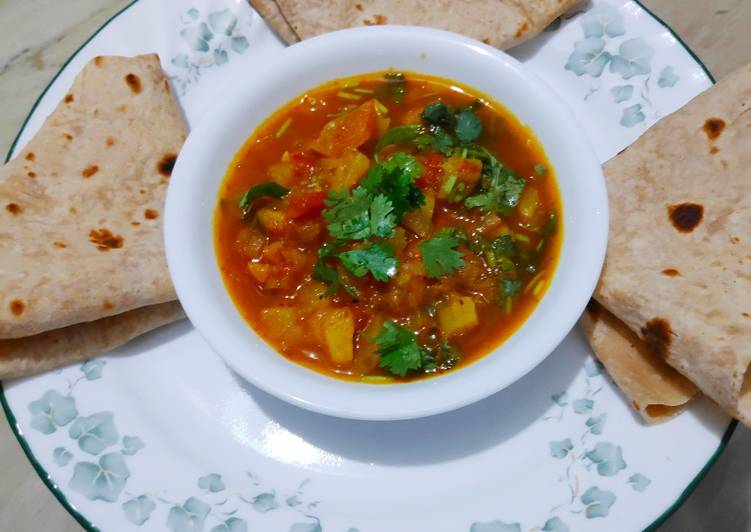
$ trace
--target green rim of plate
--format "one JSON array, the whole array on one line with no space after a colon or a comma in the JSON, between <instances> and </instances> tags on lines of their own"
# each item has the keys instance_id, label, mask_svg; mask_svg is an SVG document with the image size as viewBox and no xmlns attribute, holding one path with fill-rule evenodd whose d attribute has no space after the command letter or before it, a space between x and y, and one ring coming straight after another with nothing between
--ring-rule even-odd
<instances>
[{"instance_id":1,"label":"green rim of plate","mask_svg":"<svg viewBox=\"0 0 751 532\"><path fill-rule=\"evenodd\" d=\"M81 526L88 532L100 532L100 530L74 507L41 464L37 460L26 440L13 412L8 404L3 385L0 380L0 403L13 433L32 466L42 481L60 503ZM738 420L733 420L728 426L717 449L701 470L684 490L675 502L650 525L643 532L652 532L657 530L688 498L707 474L727 446L738 424ZM140 0L133 0L110 18L85 41L65 62L43 90L33 105L11 145L5 159L6 163L10 160L18 142L31 117L52 85L78 53L115 19ZM715 78L701 60L685 42L667 23L645 6L638 0L633 1L660 24L667 29L678 42L702 69L712 82L716 83Z\"/></svg>"}]
</instances>

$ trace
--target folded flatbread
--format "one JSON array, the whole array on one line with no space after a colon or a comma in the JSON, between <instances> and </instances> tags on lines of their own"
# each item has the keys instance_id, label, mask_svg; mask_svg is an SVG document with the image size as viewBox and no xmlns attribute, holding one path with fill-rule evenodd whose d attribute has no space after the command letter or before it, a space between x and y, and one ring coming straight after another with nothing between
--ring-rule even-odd
<instances>
[{"instance_id":1,"label":"folded flatbread","mask_svg":"<svg viewBox=\"0 0 751 532\"><path fill-rule=\"evenodd\" d=\"M667 420L683 410L698 390L695 386L662 359L649 350L641 339L623 323L592 299L580 321L583 330L596 354L634 409L649 423L655 423Z\"/></svg>"},{"instance_id":2,"label":"folded flatbread","mask_svg":"<svg viewBox=\"0 0 751 532\"><path fill-rule=\"evenodd\" d=\"M0 380L30 375L50 370L75 362L83 361L115 348L145 333L184 317L183 311L178 302L175 301L132 310L122 314L90 322L78 324L24 338L0 340Z\"/></svg>"},{"instance_id":3,"label":"folded flatbread","mask_svg":"<svg viewBox=\"0 0 751 532\"><path fill-rule=\"evenodd\" d=\"M166 265L162 235L162 213L167 185L174 163L188 131L155 54L133 57L97 57L83 69L64 98L19 155L0 170L0 338L20 338L124 313L137 308L173 301L175 295Z\"/></svg>"},{"instance_id":4,"label":"folded flatbread","mask_svg":"<svg viewBox=\"0 0 751 532\"><path fill-rule=\"evenodd\" d=\"M532 37L544 30L549 24L576 4L580 0L414 0L410 1L394 0L249 0L281 38L290 43L332 31L366 25L398 24L424 26L456 32L472 37L502 49L506 49Z\"/></svg>"},{"instance_id":5,"label":"folded flatbread","mask_svg":"<svg viewBox=\"0 0 751 532\"><path fill-rule=\"evenodd\" d=\"M751 426L751 377L748 372L751 361L751 65L741 68L673 114L658 122L631 146L604 166L611 208L611 230L605 267L594 298L641 339L649 350L696 384L699 389L744 423ZM618 384L627 378L601 347L598 352ZM631 352L625 348L616 358L629 358Z\"/></svg>"}]
</instances>

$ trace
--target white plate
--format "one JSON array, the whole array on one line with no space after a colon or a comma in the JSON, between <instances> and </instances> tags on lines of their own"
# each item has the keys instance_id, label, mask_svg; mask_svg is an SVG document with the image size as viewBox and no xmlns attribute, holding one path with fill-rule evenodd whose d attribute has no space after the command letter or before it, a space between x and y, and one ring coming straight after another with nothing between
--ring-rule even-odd
<instances>
[{"instance_id":1,"label":"white plate","mask_svg":"<svg viewBox=\"0 0 751 532\"><path fill-rule=\"evenodd\" d=\"M455 412L417 420L385 423L348 421L314 414L283 403L249 385L229 371L186 321L150 334L105 357L29 379L6 383L2 403L25 452L52 491L86 529L239 532L412 532L631 531L658 525L687 495L723 447L735 424L706 400L697 401L686 413L663 425L648 428L637 419L610 380L599 369L578 330L573 331L553 355L530 374L499 394ZM712 84L707 72L669 30L632 0L604 0L512 52L549 83L572 107L603 162L627 146L655 120L676 109ZM71 59L35 106L12 151L24 145L63 95L82 66L95 55L159 52L190 124L198 120L227 74L236 68L252 76L257 65L272 60L282 45L243 0L139 0L115 17Z\"/></svg>"}]
</instances>

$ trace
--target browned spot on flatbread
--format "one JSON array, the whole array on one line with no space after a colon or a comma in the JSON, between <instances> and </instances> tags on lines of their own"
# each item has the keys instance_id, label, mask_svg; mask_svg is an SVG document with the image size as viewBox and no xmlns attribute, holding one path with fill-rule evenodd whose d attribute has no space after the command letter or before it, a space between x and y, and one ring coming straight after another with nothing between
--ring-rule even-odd
<instances>
[{"instance_id":1,"label":"browned spot on flatbread","mask_svg":"<svg viewBox=\"0 0 751 532\"><path fill-rule=\"evenodd\" d=\"M67 104L69 104L73 102L74 100L74 95L69 93L64 98L64 102Z\"/></svg>"},{"instance_id":2,"label":"browned spot on flatbread","mask_svg":"<svg viewBox=\"0 0 751 532\"><path fill-rule=\"evenodd\" d=\"M105 141L105 143L107 146L111 146L115 144L115 140L113 137L109 136L108 136Z\"/></svg>"},{"instance_id":3,"label":"browned spot on flatbread","mask_svg":"<svg viewBox=\"0 0 751 532\"><path fill-rule=\"evenodd\" d=\"M100 67L103 65L104 61L104 57L100 56L96 56L94 59L94 64L99 67Z\"/></svg>"},{"instance_id":4,"label":"browned spot on flatbread","mask_svg":"<svg viewBox=\"0 0 751 532\"><path fill-rule=\"evenodd\" d=\"M491 42L490 38L486 37L482 39L482 41L483 43L489 45L491 44Z\"/></svg>"},{"instance_id":5,"label":"browned spot on flatbread","mask_svg":"<svg viewBox=\"0 0 751 532\"><path fill-rule=\"evenodd\" d=\"M67 246L65 243L57 241L54 241L52 245L58 248L66 248Z\"/></svg>"},{"instance_id":6,"label":"browned spot on flatbread","mask_svg":"<svg viewBox=\"0 0 751 532\"><path fill-rule=\"evenodd\" d=\"M716 146L714 145L710 147L709 152L709 153L713 155L719 152L721 150Z\"/></svg>"},{"instance_id":7,"label":"browned spot on flatbread","mask_svg":"<svg viewBox=\"0 0 751 532\"><path fill-rule=\"evenodd\" d=\"M89 234L89 241L96 245L98 250L103 251L107 251L114 249L122 248L124 240L122 236L113 234L111 231L105 228L92 229Z\"/></svg>"},{"instance_id":8,"label":"browned spot on flatbread","mask_svg":"<svg viewBox=\"0 0 751 532\"><path fill-rule=\"evenodd\" d=\"M737 236L731 236L730 239L731 243L736 244L740 242L740 238Z\"/></svg>"},{"instance_id":9,"label":"browned spot on flatbread","mask_svg":"<svg viewBox=\"0 0 751 532\"><path fill-rule=\"evenodd\" d=\"M724 170L728 170L729 166L729 164L727 160L721 160L720 162L722 167Z\"/></svg>"},{"instance_id":10,"label":"browned spot on flatbread","mask_svg":"<svg viewBox=\"0 0 751 532\"><path fill-rule=\"evenodd\" d=\"M523 21L525 22L520 23L515 34L516 39L517 38L521 38L526 32L529 29L529 25L527 21Z\"/></svg>"},{"instance_id":11,"label":"browned spot on flatbread","mask_svg":"<svg viewBox=\"0 0 751 532\"><path fill-rule=\"evenodd\" d=\"M103 302L103 309L108 310L110 310L114 308L114 306L112 302L106 299Z\"/></svg>"},{"instance_id":12,"label":"browned spot on flatbread","mask_svg":"<svg viewBox=\"0 0 751 532\"><path fill-rule=\"evenodd\" d=\"M34 161L35 159L35 155L33 152L29 152L25 157L26 160L30 161Z\"/></svg>"},{"instance_id":13,"label":"browned spot on flatbread","mask_svg":"<svg viewBox=\"0 0 751 532\"><path fill-rule=\"evenodd\" d=\"M15 299L10 302L9 308L14 315L18 316L22 315L25 309L25 305L20 299Z\"/></svg>"},{"instance_id":14,"label":"browned spot on flatbread","mask_svg":"<svg viewBox=\"0 0 751 532\"><path fill-rule=\"evenodd\" d=\"M363 8L362 4L358 3L356 5L355 3L355 8L359 11L363 11L364 8Z\"/></svg>"},{"instance_id":15,"label":"browned spot on flatbread","mask_svg":"<svg viewBox=\"0 0 751 532\"><path fill-rule=\"evenodd\" d=\"M681 203L683 204L672 205L668 207L668 214L674 226L678 231L686 233L692 232L701 222L703 217L703 205L692 203Z\"/></svg>"},{"instance_id":16,"label":"browned spot on flatbread","mask_svg":"<svg viewBox=\"0 0 751 532\"><path fill-rule=\"evenodd\" d=\"M34 172L32 171L30 171L26 173L29 178L34 178L38 175Z\"/></svg>"},{"instance_id":17,"label":"browned spot on flatbread","mask_svg":"<svg viewBox=\"0 0 751 532\"><path fill-rule=\"evenodd\" d=\"M663 359L666 358L672 339L671 335L672 333L669 322L663 318L657 317L649 320L644 327L641 328L641 332L644 342L651 352Z\"/></svg>"},{"instance_id":18,"label":"browned spot on flatbread","mask_svg":"<svg viewBox=\"0 0 751 532\"><path fill-rule=\"evenodd\" d=\"M165 79L163 82L163 88L165 93L169 93L170 91L170 87L169 82Z\"/></svg>"},{"instance_id":19,"label":"browned spot on flatbread","mask_svg":"<svg viewBox=\"0 0 751 532\"><path fill-rule=\"evenodd\" d=\"M742 312L741 314L742 316L747 318L751 317L751 315L747 312Z\"/></svg>"},{"instance_id":20,"label":"browned spot on flatbread","mask_svg":"<svg viewBox=\"0 0 751 532\"><path fill-rule=\"evenodd\" d=\"M157 169L160 174L166 177L170 176L175 165L177 156L173 153L169 153L164 155L157 164Z\"/></svg>"},{"instance_id":21,"label":"browned spot on flatbread","mask_svg":"<svg viewBox=\"0 0 751 532\"><path fill-rule=\"evenodd\" d=\"M120 105L115 108L116 113L117 112L119 112L123 113L127 111L127 106L123 104Z\"/></svg>"},{"instance_id":22,"label":"browned spot on flatbread","mask_svg":"<svg viewBox=\"0 0 751 532\"><path fill-rule=\"evenodd\" d=\"M365 19L363 22L364 24L369 26L378 25L384 25L388 23L388 18L383 15L378 14L374 14L372 19Z\"/></svg>"},{"instance_id":23,"label":"browned spot on flatbread","mask_svg":"<svg viewBox=\"0 0 751 532\"><path fill-rule=\"evenodd\" d=\"M705 121L703 128L709 140L713 140L719 137L726 126L726 124L723 119L717 118L710 118Z\"/></svg>"},{"instance_id":24,"label":"browned spot on flatbread","mask_svg":"<svg viewBox=\"0 0 751 532\"><path fill-rule=\"evenodd\" d=\"M89 178L96 174L100 168L96 165L90 165L82 170L81 175L85 178Z\"/></svg>"},{"instance_id":25,"label":"browned spot on flatbread","mask_svg":"<svg viewBox=\"0 0 751 532\"><path fill-rule=\"evenodd\" d=\"M5 208L9 212L14 215L18 215L22 212L22 208L17 204L12 202L7 204Z\"/></svg>"},{"instance_id":26,"label":"browned spot on flatbread","mask_svg":"<svg viewBox=\"0 0 751 532\"><path fill-rule=\"evenodd\" d=\"M602 307L594 298L590 298L590 299L586 306L586 310L590 316L593 321L595 321L599 318L602 311Z\"/></svg>"},{"instance_id":27,"label":"browned spot on flatbread","mask_svg":"<svg viewBox=\"0 0 751 532\"><path fill-rule=\"evenodd\" d=\"M74 207L70 207L69 209L69 213L73 215L77 215L78 213L77 209Z\"/></svg>"},{"instance_id":28,"label":"browned spot on flatbread","mask_svg":"<svg viewBox=\"0 0 751 532\"><path fill-rule=\"evenodd\" d=\"M128 73L124 78L126 83L129 87L133 93L138 94L142 91L142 86L140 78L136 75L132 73Z\"/></svg>"},{"instance_id":29,"label":"browned spot on flatbread","mask_svg":"<svg viewBox=\"0 0 751 532\"><path fill-rule=\"evenodd\" d=\"M131 225L134 226L140 226L141 224L141 222L137 221L131 221Z\"/></svg>"},{"instance_id":30,"label":"browned spot on flatbread","mask_svg":"<svg viewBox=\"0 0 751 532\"><path fill-rule=\"evenodd\" d=\"M146 190L142 188L140 190L139 188L139 193L143 195L144 194L146 193Z\"/></svg>"},{"instance_id":31,"label":"browned spot on flatbread","mask_svg":"<svg viewBox=\"0 0 751 532\"><path fill-rule=\"evenodd\" d=\"M672 268L667 268L669 269L664 269L662 272L663 275L665 275L669 277L673 277L680 276L680 272L676 269Z\"/></svg>"},{"instance_id":32,"label":"browned spot on flatbread","mask_svg":"<svg viewBox=\"0 0 751 532\"><path fill-rule=\"evenodd\" d=\"M72 135L68 133L64 133L63 136L66 140L71 141L73 140L73 136Z\"/></svg>"},{"instance_id":33,"label":"browned spot on flatbread","mask_svg":"<svg viewBox=\"0 0 751 532\"><path fill-rule=\"evenodd\" d=\"M156 210L152 209L146 209L144 212L144 217L147 219L152 220L158 218L159 214Z\"/></svg>"}]
</instances>

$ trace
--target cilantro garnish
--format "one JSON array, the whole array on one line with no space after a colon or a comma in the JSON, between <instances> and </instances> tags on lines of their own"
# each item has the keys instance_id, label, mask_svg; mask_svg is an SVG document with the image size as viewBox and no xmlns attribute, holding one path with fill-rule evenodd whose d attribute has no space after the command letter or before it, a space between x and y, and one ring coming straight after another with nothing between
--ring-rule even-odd
<instances>
[{"instance_id":1,"label":"cilantro garnish","mask_svg":"<svg viewBox=\"0 0 751 532\"><path fill-rule=\"evenodd\" d=\"M421 114L421 118L427 123L436 126L449 129L454 129L456 122L455 112L445 102L437 101L427 105Z\"/></svg>"},{"instance_id":2,"label":"cilantro garnish","mask_svg":"<svg viewBox=\"0 0 751 532\"><path fill-rule=\"evenodd\" d=\"M329 208L322 213L330 233L336 239L355 240L364 239L374 236L386 238L391 236L396 225L396 217L391 213L394 209L392 204L387 197L382 194L374 196L362 187L356 187L351 193L347 190L331 191L325 203Z\"/></svg>"},{"instance_id":3,"label":"cilantro garnish","mask_svg":"<svg viewBox=\"0 0 751 532\"><path fill-rule=\"evenodd\" d=\"M536 164L534 167L534 172L540 176L544 176L546 175L548 171L547 167L543 164Z\"/></svg>"},{"instance_id":4,"label":"cilantro garnish","mask_svg":"<svg viewBox=\"0 0 751 532\"><path fill-rule=\"evenodd\" d=\"M513 239L511 235L507 234L493 239L490 243L490 248L494 254L505 257L512 257L516 252Z\"/></svg>"},{"instance_id":5,"label":"cilantro garnish","mask_svg":"<svg viewBox=\"0 0 751 532\"><path fill-rule=\"evenodd\" d=\"M319 248L318 253L318 260L315 265L311 277L325 283L328 287L324 295L328 297L336 294L341 286L353 299L358 299L359 295L354 287L342 281L336 269L326 263L326 258L332 255L336 248L336 244L332 243L328 243Z\"/></svg>"},{"instance_id":6,"label":"cilantro garnish","mask_svg":"<svg viewBox=\"0 0 751 532\"><path fill-rule=\"evenodd\" d=\"M396 275L396 269L398 262L391 247L384 243L376 243L364 248L343 252L337 255L341 260L345 267L349 270L357 277L364 277L368 272L377 280L385 282Z\"/></svg>"},{"instance_id":7,"label":"cilantro garnish","mask_svg":"<svg viewBox=\"0 0 751 532\"><path fill-rule=\"evenodd\" d=\"M556 212L550 212L546 221L542 229L542 235L546 237L551 235L555 233L557 229L558 225L558 218Z\"/></svg>"},{"instance_id":8,"label":"cilantro garnish","mask_svg":"<svg viewBox=\"0 0 751 532\"><path fill-rule=\"evenodd\" d=\"M289 193L289 189L272 182L267 182L249 188L240 198L238 207L242 210L242 219L246 219L249 215L254 201L259 198L265 196L280 199Z\"/></svg>"},{"instance_id":9,"label":"cilantro garnish","mask_svg":"<svg viewBox=\"0 0 751 532\"><path fill-rule=\"evenodd\" d=\"M434 278L451 274L464 266L463 254L453 249L462 241L450 230L444 230L429 240L422 242L419 246L426 271L429 276Z\"/></svg>"},{"instance_id":10,"label":"cilantro garnish","mask_svg":"<svg viewBox=\"0 0 751 532\"><path fill-rule=\"evenodd\" d=\"M394 374L403 377L411 370L418 370L423 365L423 352L418 343L416 333L410 331L397 325L390 321L386 321L381 332L374 340L374 343L380 347L374 352L380 356L379 365Z\"/></svg>"},{"instance_id":11,"label":"cilantro garnish","mask_svg":"<svg viewBox=\"0 0 751 532\"><path fill-rule=\"evenodd\" d=\"M518 295L521 289L522 283L520 280L510 279L503 279L500 283L500 289L503 295L509 297L514 297Z\"/></svg>"},{"instance_id":12,"label":"cilantro garnish","mask_svg":"<svg viewBox=\"0 0 751 532\"><path fill-rule=\"evenodd\" d=\"M405 213L423 205L425 201L424 193L413 183L421 174L421 167L415 157L403 152L397 152L386 161L378 164L373 167L355 190L362 189L375 196L382 193L391 203L396 222L400 221Z\"/></svg>"},{"instance_id":13,"label":"cilantro garnish","mask_svg":"<svg viewBox=\"0 0 751 532\"><path fill-rule=\"evenodd\" d=\"M509 173L502 173L492 178L487 186L483 187L484 191L476 195L468 197L465 201L465 206L469 208L479 208L486 212L497 212L503 214L510 214L512 209L518 204L521 194L526 184L526 181Z\"/></svg>"},{"instance_id":14,"label":"cilantro garnish","mask_svg":"<svg viewBox=\"0 0 751 532\"><path fill-rule=\"evenodd\" d=\"M476 140L482 132L483 127L480 119L471 109L465 108L456 114L456 122L455 133L460 142L465 143L470 143Z\"/></svg>"}]
</instances>

